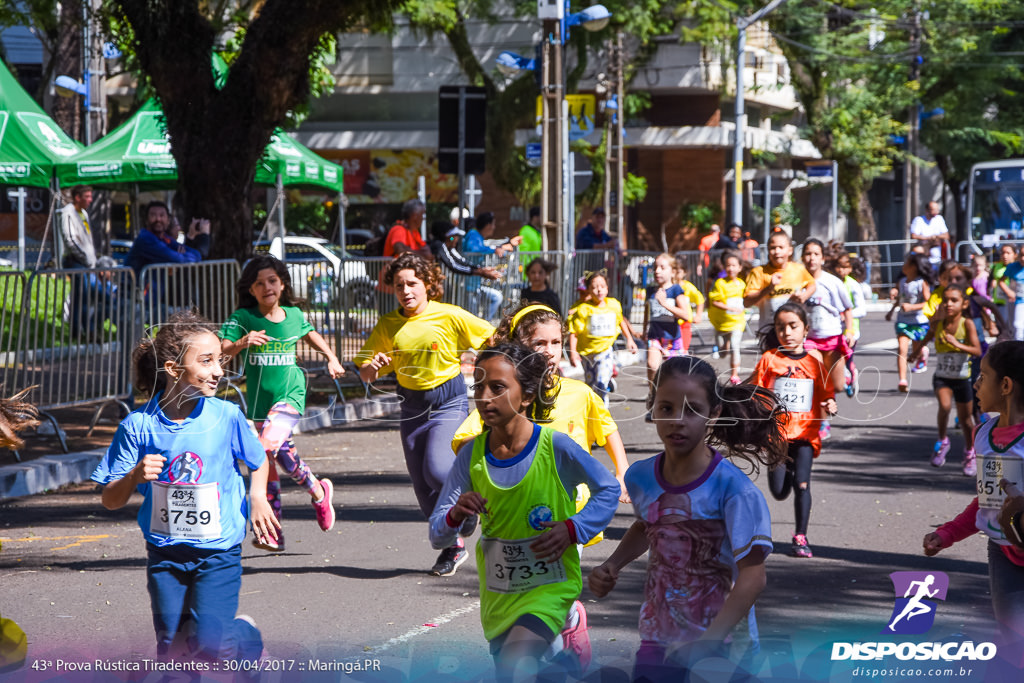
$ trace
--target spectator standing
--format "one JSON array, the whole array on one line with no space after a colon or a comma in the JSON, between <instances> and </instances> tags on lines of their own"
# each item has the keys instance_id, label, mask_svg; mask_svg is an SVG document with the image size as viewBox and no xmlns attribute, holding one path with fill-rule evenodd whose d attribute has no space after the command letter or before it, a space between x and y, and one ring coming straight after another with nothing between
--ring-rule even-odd
<instances>
[{"instance_id":1,"label":"spectator standing","mask_svg":"<svg viewBox=\"0 0 1024 683\"><path fill-rule=\"evenodd\" d=\"M914 218L910 227L911 239L918 240L924 243L929 252L929 260L933 267L938 265L942 261L944 249L948 252L950 237L947 225L940 213L940 204L934 200L927 203L925 213Z\"/></svg>"},{"instance_id":2,"label":"spectator standing","mask_svg":"<svg viewBox=\"0 0 1024 683\"><path fill-rule=\"evenodd\" d=\"M179 244L170 237L169 230L171 223L171 215L166 204L159 200L148 203L146 212L147 224L135 239L126 259L127 263L135 272L137 277L146 265L161 263L192 263L201 261L202 257L199 251L188 246Z\"/></svg>"},{"instance_id":3,"label":"spectator standing","mask_svg":"<svg viewBox=\"0 0 1024 683\"><path fill-rule=\"evenodd\" d=\"M522 238L521 247L521 252L541 252L543 247L543 241L540 229L536 227L540 220L540 211L539 207L532 207L529 212L529 217L527 223L522 226L518 235Z\"/></svg>"},{"instance_id":4,"label":"spectator standing","mask_svg":"<svg viewBox=\"0 0 1024 683\"><path fill-rule=\"evenodd\" d=\"M475 218L475 227L467 231L464 240L464 249L467 254L493 254L501 258L512 252L523 241L520 235L509 239L499 247L491 247L486 244L485 240L493 235L495 228L495 218L493 212L483 212ZM481 285L477 287L470 287L471 298L476 298L477 293L484 298L486 304L485 319L494 320L497 316L504 297L501 292L494 288Z\"/></svg>"},{"instance_id":5,"label":"spectator standing","mask_svg":"<svg viewBox=\"0 0 1024 683\"><path fill-rule=\"evenodd\" d=\"M593 210L590 221L577 233L575 245L577 250L592 250L617 249L618 245L612 235L605 231L606 215L603 208L599 207Z\"/></svg>"},{"instance_id":6,"label":"spectator standing","mask_svg":"<svg viewBox=\"0 0 1024 683\"><path fill-rule=\"evenodd\" d=\"M715 251L722 250L739 250L743 241L743 231L740 225L734 223L729 226L726 234L721 236L717 242L710 248Z\"/></svg>"},{"instance_id":7,"label":"spectator standing","mask_svg":"<svg viewBox=\"0 0 1024 683\"><path fill-rule=\"evenodd\" d=\"M430 249L421 236L420 231L426 212L426 206L418 199L410 199L402 206L402 218L390 229L385 240L383 251L384 257L396 257L407 251L417 252L430 259Z\"/></svg>"},{"instance_id":8,"label":"spectator standing","mask_svg":"<svg viewBox=\"0 0 1024 683\"><path fill-rule=\"evenodd\" d=\"M467 261L458 249L460 240L466 233L459 228L446 221L435 221L431 227L431 241L429 245L435 260L442 264L452 272L466 276L479 276L491 280L497 280L501 275L492 268L476 266Z\"/></svg>"},{"instance_id":9,"label":"spectator standing","mask_svg":"<svg viewBox=\"0 0 1024 683\"><path fill-rule=\"evenodd\" d=\"M703 264L704 268L708 267L710 263L710 259L709 252L713 249L715 244L721 239L721 227L717 224L712 224L710 228L710 233L701 238L698 247L699 251L703 254ZM698 273L700 276L702 273Z\"/></svg>"},{"instance_id":10,"label":"spectator standing","mask_svg":"<svg viewBox=\"0 0 1024 683\"><path fill-rule=\"evenodd\" d=\"M72 188L71 193L72 201L64 206L60 212L61 237L65 250L62 261L63 268L95 268L97 258L91 232L87 210L92 200L92 187L79 185Z\"/></svg>"}]
</instances>

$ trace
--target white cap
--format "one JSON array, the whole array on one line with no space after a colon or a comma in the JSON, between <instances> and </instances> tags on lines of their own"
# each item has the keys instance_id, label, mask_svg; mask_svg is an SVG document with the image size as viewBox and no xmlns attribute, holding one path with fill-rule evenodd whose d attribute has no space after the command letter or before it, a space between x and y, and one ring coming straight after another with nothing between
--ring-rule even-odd
<instances>
[{"instance_id":1,"label":"white cap","mask_svg":"<svg viewBox=\"0 0 1024 683\"><path fill-rule=\"evenodd\" d=\"M450 221L454 223L459 221L459 207L453 207L450 213ZM470 213L468 209L464 207L462 210L462 218L466 218L470 217Z\"/></svg>"}]
</instances>

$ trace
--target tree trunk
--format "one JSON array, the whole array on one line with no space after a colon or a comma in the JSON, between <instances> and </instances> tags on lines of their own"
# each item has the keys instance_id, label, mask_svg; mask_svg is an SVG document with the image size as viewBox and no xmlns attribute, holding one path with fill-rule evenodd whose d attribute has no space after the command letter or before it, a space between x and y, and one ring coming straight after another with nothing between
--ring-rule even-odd
<instances>
[{"instance_id":1,"label":"tree trunk","mask_svg":"<svg viewBox=\"0 0 1024 683\"><path fill-rule=\"evenodd\" d=\"M54 73L58 75L67 75L81 80L82 71L81 0L65 0L61 5L55 54L52 60ZM82 101L78 95L70 97L54 97L52 117L65 133L76 140L82 140Z\"/></svg>"}]
</instances>

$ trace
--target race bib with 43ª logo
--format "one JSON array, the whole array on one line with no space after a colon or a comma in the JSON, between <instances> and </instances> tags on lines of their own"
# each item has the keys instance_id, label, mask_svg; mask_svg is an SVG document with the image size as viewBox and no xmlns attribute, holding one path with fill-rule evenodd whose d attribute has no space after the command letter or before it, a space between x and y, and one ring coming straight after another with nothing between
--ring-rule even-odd
<instances>
[{"instance_id":1,"label":"race bib with 43\u00aa logo","mask_svg":"<svg viewBox=\"0 0 1024 683\"><path fill-rule=\"evenodd\" d=\"M219 514L219 499L217 483L192 484L172 484L164 482L152 481L152 502L150 532L177 539L188 540L215 539L221 537L221 526Z\"/></svg>"},{"instance_id":2,"label":"race bib with 43\u00aa logo","mask_svg":"<svg viewBox=\"0 0 1024 683\"><path fill-rule=\"evenodd\" d=\"M780 377L775 380L774 391L787 410L794 413L811 411L813 406L814 380L805 378Z\"/></svg>"},{"instance_id":3,"label":"race bib with 43\u00aa logo","mask_svg":"<svg viewBox=\"0 0 1024 683\"><path fill-rule=\"evenodd\" d=\"M1000 480L1004 478L1019 485L1024 481L1024 459L1015 455L987 455L979 453L976 479L979 507L985 509L1000 509L1006 497L1004 492L999 485Z\"/></svg>"},{"instance_id":4,"label":"race bib with 43\u00aa logo","mask_svg":"<svg viewBox=\"0 0 1024 683\"><path fill-rule=\"evenodd\" d=\"M524 593L538 586L566 581L566 572L561 558L550 560L540 560L531 549L530 544L536 541L538 537L517 540L509 540L490 538L481 538L486 576L486 586L489 591L506 594Z\"/></svg>"}]
</instances>

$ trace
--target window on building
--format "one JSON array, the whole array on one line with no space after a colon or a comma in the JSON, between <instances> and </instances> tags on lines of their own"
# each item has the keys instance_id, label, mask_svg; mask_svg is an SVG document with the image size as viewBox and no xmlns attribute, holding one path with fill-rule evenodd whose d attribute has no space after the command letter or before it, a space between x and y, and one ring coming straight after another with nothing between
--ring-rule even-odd
<instances>
[{"instance_id":1,"label":"window on building","mask_svg":"<svg viewBox=\"0 0 1024 683\"><path fill-rule=\"evenodd\" d=\"M337 40L337 59L332 68L338 86L355 86L392 85L394 81L394 61L391 36L360 31L340 34Z\"/></svg>"}]
</instances>

